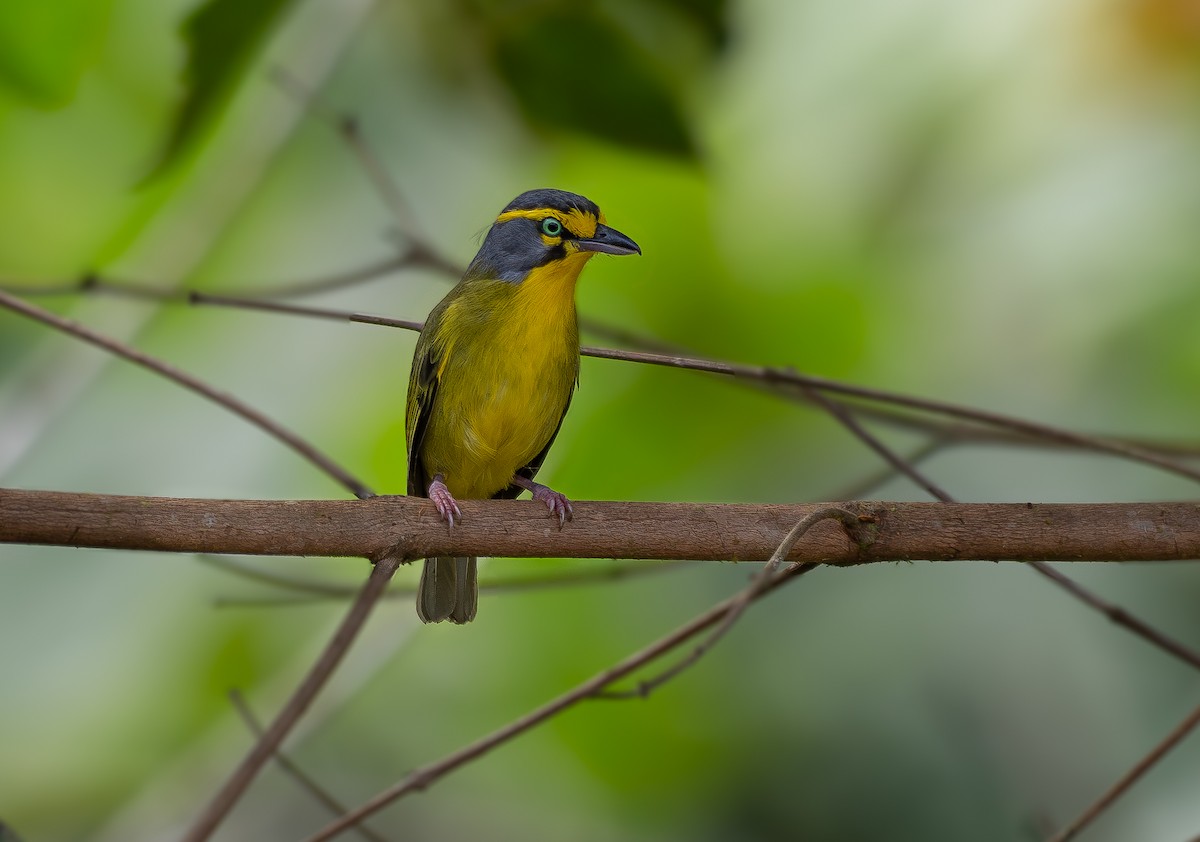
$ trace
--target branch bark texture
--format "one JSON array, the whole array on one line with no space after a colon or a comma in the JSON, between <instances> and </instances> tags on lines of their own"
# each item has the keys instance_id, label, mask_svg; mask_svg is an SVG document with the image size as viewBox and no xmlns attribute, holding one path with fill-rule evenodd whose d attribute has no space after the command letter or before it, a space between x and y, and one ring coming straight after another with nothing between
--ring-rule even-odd
<instances>
[{"instance_id":1,"label":"branch bark texture","mask_svg":"<svg viewBox=\"0 0 1200 842\"><path fill-rule=\"evenodd\" d=\"M376 559L392 554L405 560L440 555L765 561L794 523L823 504L732 504L575 502L575 518L560 530L541 505L526 501L461 501L464 521L449 530L427 500L398 496L351 500L255 501L141 497L0 489L0 542L139 550L293 556L355 556ZM833 564L912 560L1123 561L1200 559L1200 503L1037 504L874 502L840 504L858 516L863 527L853 542L836 522L819 523L791 551L786 560Z\"/></svg>"}]
</instances>

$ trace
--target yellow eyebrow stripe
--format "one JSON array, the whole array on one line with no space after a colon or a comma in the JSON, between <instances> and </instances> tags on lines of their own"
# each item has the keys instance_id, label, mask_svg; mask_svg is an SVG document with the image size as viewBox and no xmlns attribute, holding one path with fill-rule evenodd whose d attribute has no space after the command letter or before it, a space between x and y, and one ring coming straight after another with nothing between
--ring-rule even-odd
<instances>
[{"instance_id":1,"label":"yellow eyebrow stripe","mask_svg":"<svg viewBox=\"0 0 1200 842\"><path fill-rule=\"evenodd\" d=\"M565 212L549 208L539 208L537 209L508 211L503 213L495 220L497 224L520 218L539 220L549 217L553 217L563 224L574 236L587 238L594 236L597 223L597 219L589 214L575 209Z\"/></svg>"}]
</instances>

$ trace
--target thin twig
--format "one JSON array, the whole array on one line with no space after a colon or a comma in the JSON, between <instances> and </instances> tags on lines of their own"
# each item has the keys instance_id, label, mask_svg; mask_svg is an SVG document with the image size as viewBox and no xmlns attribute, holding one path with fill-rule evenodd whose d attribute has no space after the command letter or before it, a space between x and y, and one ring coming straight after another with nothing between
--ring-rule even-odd
<instances>
[{"instance_id":1,"label":"thin twig","mask_svg":"<svg viewBox=\"0 0 1200 842\"><path fill-rule=\"evenodd\" d=\"M1200 482L1200 470L1127 442L1083 434L1063 428L966 406L856 385L772 367L741 364L683 355L583 346L580 354L594 358L632 362L703 372L761 382L789 384L798 389L832 393L867 401L878 402L969 421L1010 431L1027 437L1055 442L1061 445L1106 454L1149 465ZM192 303L225 306L420 331L424 323L352 311L344 311L197 293L192 293Z\"/></svg>"},{"instance_id":2,"label":"thin twig","mask_svg":"<svg viewBox=\"0 0 1200 842\"><path fill-rule=\"evenodd\" d=\"M256 296L263 298L299 297L332 291L374 280L408 269L422 265L421 259L411 250L357 268L340 271L324 276L301 281L285 282L271 282L263 284L229 283L226 286L239 288L252 287ZM97 289L105 291L113 288L112 281L106 281ZM188 298L191 293L185 292L181 297Z\"/></svg>"},{"instance_id":3,"label":"thin twig","mask_svg":"<svg viewBox=\"0 0 1200 842\"><path fill-rule=\"evenodd\" d=\"M640 669L721 621L739 597L733 597L720 603L654 643L565 693L514 721L436 762L415 770L397 783L310 837L306 842L324 842L404 796L427 788L448 774L535 727L575 704L594 696L597 692ZM776 574L755 598L761 598L799 574L804 565L794 565Z\"/></svg>"},{"instance_id":4,"label":"thin twig","mask_svg":"<svg viewBox=\"0 0 1200 842\"><path fill-rule=\"evenodd\" d=\"M277 749L273 754L273 758L283 771L291 777L317 801L323 805L336 817L344 813L349 809L332 795L288 756ZM260 740L264 735L264 729L251 710L241 693L235 689L229 692L230 701L251 732ZM361 822L355 829L360 836L373 842L387 842L386 838Z\"/></svg>"},{"instance_id":5,"label":"thin twig","mask_svg":"<svg viewBox=\"0 0 1200 842\"><path fill-rule=\"evenodd\" d=\"M284 91L298 100L306 108L306 113L318 119L337 133L351 150L412 249L411 259L455 278L462 274L462 268L439 252L428 239L421 234L416 215L383 162L374 149L362 136L357 119L352 115L337 112L325 105L310 87L285 68L275 66L270 73L272 80Z\"/></svg>"},{"instance_id":6,"label":"thin twig","mask_svg":"<svg viewBox=\"0 0 1200 842\"><path fill-rule=\"evenodd\" d=\"M1033 561L1030 566L1075 597L1159 648L1196 668L1200 668L1200 654L1191 650L1124 610L1102 599L1044 562ZM1136 765L1112 788L1069 827L1051 841L1066 842L1119 798L1147 771L1186 736L1200 721L1200 707L1187 720ZM954 502L948 493L926 479L920 472L859 424L852 414L836 402L815 394L814 398L819 397L833 416L865 444L944 503Z\"/></svg>"},{"instance_id":7,"label":"thin twig","mask_svg":"<svg viewBox=\"0 0 1200 842\"><path fill-rule=\"evenodd\" d=\"M358 597L345 616L328 644L295 691L264 733L218 791L184 836L183 842L203 842L209 838L244 793L263 766L278 749L284 739L325 684L361 630L373 608L400 564L398 556L388 555L376 562Z\"/></svg>"},{"instance_id":8,"label":"thin twig","mask_svg":"<svg viewBox=\"0 0 1200 842\"><path fill-rule=\"evenodd\" d=\"M143 283L131 281L111 281L103 278L93 272L76 281L48 284L3 282L0 286L0 290L14 296L27 297L46 297L104 292L115 297L123 297L141 300L162 301L178 300L184 297L183 293L173 289L166 289Z\"/></svg>"},{"instance_id":9,"label":"thin twig","mask_svg":"<svg viewBox=\"0 0 1200 842\"><path fill-rule=\"evenodd\" d=\"M281 283L257 290L254 297L161 289L147 284L113 280L91 275L81 281L54 286L0 283L0 290L29 297L97 292L144 300L175 301L248 309L419 330L422 323L319 308L281 305L268 299L295 297L344 287L406 268L421 266L458 271L457 267L431 265L424 252L413 245L407 253L378 263L316 279L292 283ZM1113 446L1123 449L1114 455L1145 462L1139 454L1152 454L1163 459L1200 459L1200 444L1115 436L1087 436L1050 428L1054 434L1047 438L1030 427L1035 423L1014 419L1022 426L1014 427L1000 420L1006 417L992 414L990 420L974 419L963 423L941 422L884 406L857 406L855 412L894 427L926 433L945 442L943 446L955 443L987 444L1030 447L1089 449L1108 453ZM675 345L582 317L579 324L585 332L667 357L697 359ZM810 402L806 392L794 383L779 382L777 374L760 373L738 376L739 382L760 387L776 395ZM970 408L943 403L938 409L909 407L918 411L939 412L951 417ZM584 348L584 354L619 360L622 352L609 349ZM894 395L870 389L872 396L859 396L863 400L891 401ZM865 388L825 380L827 390ZM830 497L845 498L859 496L837 494Z\"/></svg>"},{"instance_id":10,"label":"thin twig","mask_svg":"<svg viewBox=\"0 0 1200 842\"><path fill-rule=\"evenodd\" d=\"M221 556L201 554L197 557L236 575L300 592L301 596L266 598L219 597L212 602L215 608L247 608L304 606L344 600L353 596L358 590L331 583L322 583L298 579L234 562ZM688 568L691 563L683 561L665 561L657 564L641 561L631 564L612 565L601 569L565 570L554 574L485 580L479 583L480 593L490 594L526 592L614 582ZM411 598L419 589L411 585L392 585L381 599Z\"/></svg>"},{"instance_id":11,"label":"thin twig","mask_svg":"<svg viewBox=\"0 0 1200 842\"><path fill-rule=\"evenodd\" d=\"M243 563L234 558L210 553L199 553L194 556L199 562L247 580L269 585L276 588L297 592L318 598L322 601L348 599L358 593L358 588L286 574ZM217 599L216 606L221 607L222 601ZM389 596L393 588L385 596Z\"/></svg>"},{"instance_id":12,"label":"thin twig","mask_svg":"<svg viewBox=\"0 0 1200 842\"><path fill-rule=\"evenodd\" d=\"M418 332L423 328L423 321L396 319L351 311L338 310L239 296L193 292L188 295L189 304L206 306L217 306L315 318L333 321L344 321L397 328Z\"/></svg>"},{"instance_id":13,"label":"thin twig","mask_svg":"<svg viewBox=\"0 0 1200 842\"><path fill-rule=\"evenodd\" d=\"M253 287L258 298L273 298L310 295L336 290L377 279L407 268L424 265L421 256L409 248L404 252L358 267L307 280L284 282L227 282L228 287ZM0 283L0 289L12 295L28 297L38 297L100 293L111 296L158 302L187 301L190 291L156 286L145 282L114 278L92 273L77 281L58 284Z\"/></svg>"},{"instance_id":14,"label":"thin twig","mask_svg":"<svg viewBox=\"0 0 1200 842\"><path fill-rule=\"evenodd\" d=\"M370 146L362 141L358 128L358 122L354 116L336 111L330 107L303 81L285 67L277 65L268 70L268 77L281 91L295 99L303 108L305 115L316 119L334 131L351 150L374 188L399 226L406 233L419 231L416 218L383 164Z\"/></svg>"},{"instance_id":15,"label":"thin twig","mask_svg":"<svg viewBox=\"0 0 1200 842\"><path fill-rule=\"evenodd\" d=\"M1164 739L1139 761L1094 803L1069 825L1052 838L1049 842L1066 842L1074 838L1126 792L1157 763L1193 731L1200 723L1200 707L1197 707Z\"/></svg>"},{"instance_id":16,"label":"thin twig","mask_svg":"<svg viewBox=\"0 0 1200 842\"><path fill-rule=\"evenodd\" d=\"M913 463L902 457L863 427L848 408L811 387L804 387L803 390L814 403L823 409L871 450L881 457L894 470L904 475L935 498L944 502L952 502L949 494L918 470Z\"/></svg>"},{"instance_id":17,"label":"thin twig","mask_svg":"<svg viewBox=\"0 0 1200 842\"><path fill-rule=\"evenodd\" d=\"M825 519L838 519L849 532L860 525L857 515L836 507L826 507L810 513L795 524L763 567L735 600L720 622L688 655L650 679L639 681L634 689L626 691L604 691L596 693L597 697L611 699L646 698L654 691L695 664L726 635L751 603L762 593L796 542L815 524ZM803 562L791 574L793 578L811 571L817 565Z\"/></svg>"},{"instance_id":18,"label":"thin twig","mask_svg":"<svg viewBox=\"0 0 1200 842\"><path fill-rule=\"evenodd\" d=\"M840 500L863 499L871 496L872 492L902 472L889 463L878 471L841 488L829 495L829 499ZM906 463L915 467L952 444L950 440L935 436L904 457Z\"/></svg>"},{"instance_id":19,"label":"thin twig","mask_svg":"<svg viewBox=\"0 0 1200 842\"><path fill-rule=\"evenodd\" d=\"M1103 614L1111 621L1123 627L1160 649L1195 668L1200 669L1200 654L1168 636L1124 609L1103 599L1043 561L1031 560L1027 565L1082 602ZM820 398L832 416L863 443L887 461L889 465L903 473L943 503L954 503L954 498L923 475L920 471L862 426L844 406L814 392L814 399Z\"/></svg>"},{"instance_id":20,"label":"thin twig","mask_svg":"<svg viewBox=\"0 0 1200 842\"><path fill-rule=\"evenodd\" d=\"M215 388L174 366L145 354L116 340L98 333L76 322L57 315L0 291L0 306L28 317L152 371L220 405L258 427L287 446L348 489L359 498L375 496L372 490L310 443L240 400Z\"/></svg>"},{"instance_id":21,"label":"thin twig","mask_svg":"<svg viewBox=\"0 0 1200 842\"><path fill-rule=\"evenodd\" d=\"M1080 601L1104 615L1113 623L1127 629L1162 650L1195 668L1200 670L1200 654L1142 621L1124 609L1098 596L1045 562L1030 562L1029 566L1039 573L1052 581Z\"/></svg>"},{"instance_id":22,"label":"thin twig","mask_svg":"<svg viewBox=\"0 0 1200 842\"><path fill-rule=\"evenodd\" d=\"M948 402L924 398L802 374L790 369L739 364L679 355L668 355L590 347L584 347L580 352L591 357L643 363L765 381L791 384L869 401L881 402L925 412L967 420L1020 433L1024 435L1141 462L1200 482L1200 470L1124 442L1082 434L1055 426Z\"/></svg>"}]
</instances>

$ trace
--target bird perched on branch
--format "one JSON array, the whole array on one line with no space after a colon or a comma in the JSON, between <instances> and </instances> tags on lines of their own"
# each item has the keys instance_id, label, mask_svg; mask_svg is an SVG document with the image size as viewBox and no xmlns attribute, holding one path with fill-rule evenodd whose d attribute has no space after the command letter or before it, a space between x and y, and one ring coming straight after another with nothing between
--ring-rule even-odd
<instances>
[{"instance_id":1,"label":"bird perched on branch","mask_svg":"<svg viewBox=\"0 0 1200 842\"><path fill-rule=\"evenodd\" d=\"M526 489L563 524L572 514L567 497L533 481L566 414L578 376L580 351L574 293L579 274L593 254L641 254L636 242L607 225L597 205L582 196L560 190L542 189L522 193L500 212L461 280L431 312L416 344L407 398L408 494L428 497L451 528L462 515L455 499L513 498ZM476 559L472 557L426 558L416 602L421 621L467 623L475 617L477 605Z\"/></svg>"}]
</instances>

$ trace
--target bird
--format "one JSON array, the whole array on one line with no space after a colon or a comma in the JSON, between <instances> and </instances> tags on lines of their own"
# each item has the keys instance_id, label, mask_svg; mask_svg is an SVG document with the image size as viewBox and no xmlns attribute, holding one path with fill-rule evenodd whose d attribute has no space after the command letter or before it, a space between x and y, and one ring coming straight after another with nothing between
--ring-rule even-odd
<instances>
[{"instance_id":1,"label":"bird","mask_svg":"<svg viewBox=\"0 0 1200 842\"><path fill-rule=\"evenodd\" d=\"M575 290L579 275L590 258L599 253L615 255L642 254L637 242L608 225L597 204L580 195L557 189L534 189L519 195L499 212L460 281L429 313L415 347L406 403L407 494L428 498L450 529L462 516L458 499L515 498L524 490L546 506L562 527L573 514L569 498L533 480L560 428L578 382L580 350ZM422 622L468 623L477 612L477 558L444 556L425 559L417 597L417 614Z\"/></svg>"}]
</instances>

